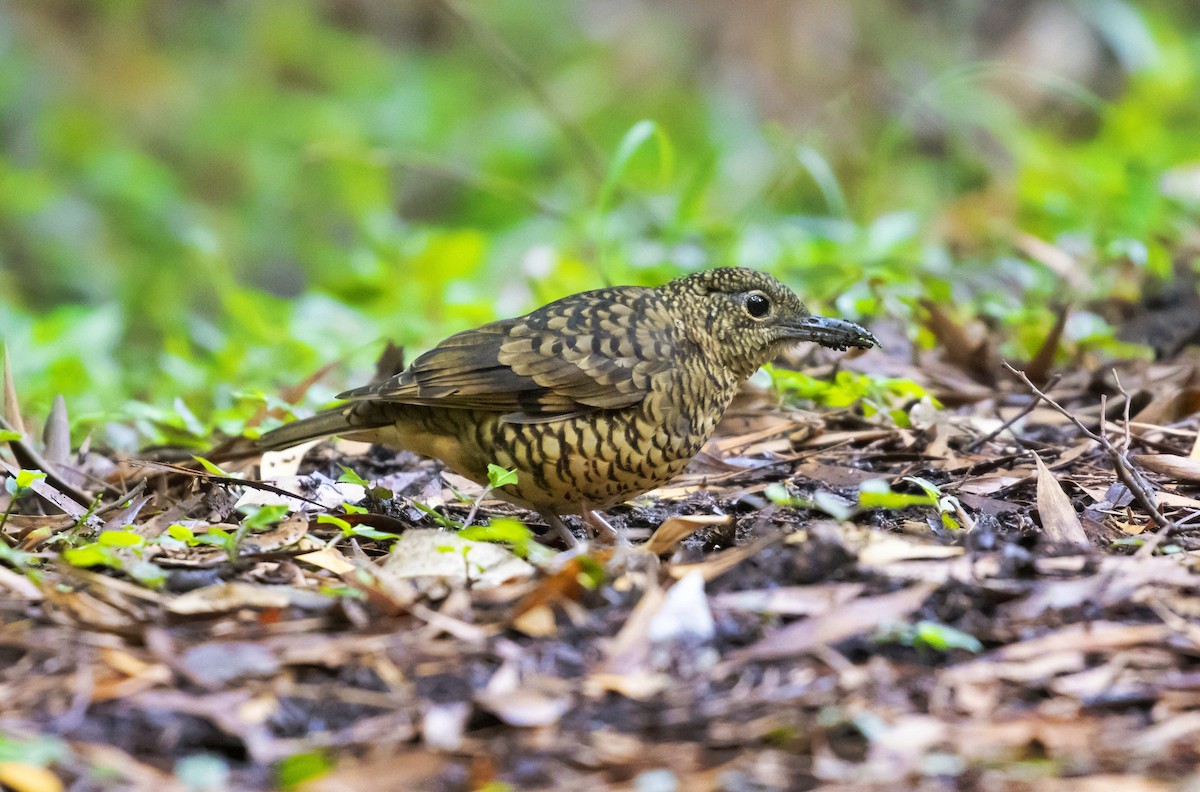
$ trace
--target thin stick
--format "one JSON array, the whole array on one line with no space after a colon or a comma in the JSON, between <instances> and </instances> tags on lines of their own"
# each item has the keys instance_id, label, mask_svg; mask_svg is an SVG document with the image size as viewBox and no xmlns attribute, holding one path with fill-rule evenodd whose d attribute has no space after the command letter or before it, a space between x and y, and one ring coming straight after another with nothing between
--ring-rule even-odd
<instances>
[{"instance_id":1,"label":"thin stick","mask_svg":"<svg viewBox=\"0 0 1200 792\"><path fill-rule=\"evenodd\" d=\"M1102 433L1098 434L1089 429L1072 414L1032 383L1024 372L1017 370L1005 361L1003 366L1022 381L1027 389L1073 423L1084 435L1096 442L1109 457L1119 480L1127 487L1134 498L1160 529L1151 539L1139 549L1138 555L1149 555L1163 539L1180 531L1180 527L1159 510L1151 485L1127 457L1128 449L1122 453L1104 434L1104 415L1102 410L1100 428ZM1126 397L1125 418L1128 439L1128 395L1122 387L1121 391Z\"/></svg>"},{"instance_id":2,"label":"thin stick","mask_svg":"<svg viewBox=\"0 0 1200 792\"><path fill-rule=\"evenodd\" d=\"M999 427L986 435L975 440L963 448L964 452L971 453L986 443L994 439L1003 432L1028 415L1034 410L1039 402L1039 399L1034 399L1018 413L1006 421ZM1056 375L1046 384L1046 391L1051 390L1059 381L1062 375Z\"/></svg>"}]
</instances>

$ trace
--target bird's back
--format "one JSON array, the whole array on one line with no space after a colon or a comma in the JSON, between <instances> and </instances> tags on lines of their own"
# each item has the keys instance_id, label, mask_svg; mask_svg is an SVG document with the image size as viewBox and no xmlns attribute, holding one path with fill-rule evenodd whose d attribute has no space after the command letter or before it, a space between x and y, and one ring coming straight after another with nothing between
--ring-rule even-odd
<instances>
[{"instance_id":1,"label":"bird's back","mask_svg":"<svg viewBox=\"0 0 1200 792\"><path fill-rule=\"evenodd\" d=\"M554 302L522 318L502 321L452 336L416 360L403 374L384 383L349 392L351 421L360 427L355 436L437 457L468 478L485 481L488 463L518 470L518 482L502 493L514 501L560 514L610 506L662 485L680 472L705 442L739 386L735 376L713 369L711 357L686 333L660 290L631 287L585 292Z\"/></svg>"}]
</instances>

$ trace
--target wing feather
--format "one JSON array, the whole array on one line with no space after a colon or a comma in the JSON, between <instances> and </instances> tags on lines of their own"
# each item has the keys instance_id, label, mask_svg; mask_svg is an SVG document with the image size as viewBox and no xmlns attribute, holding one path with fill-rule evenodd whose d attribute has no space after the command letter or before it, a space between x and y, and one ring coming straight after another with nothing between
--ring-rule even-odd
<instances>
[{"instance_id":1,"label":"wing feather","mask_svg":"<svg viewBox=\"0 0 1200 792\"><path fill-rule=\"evenodd\" d=\"M653 379L671 369L679 344L690 343L682 337L654 289L633 287L600 290L567 297L520 318L504 320L453 335L415 360L407 370L388 380L341 394L340 398L443 406L449 408L491 410L505 413L514 422L534 423L599 409L614 409L638 403L649 393Z\"/></svg>"}]
</instances>

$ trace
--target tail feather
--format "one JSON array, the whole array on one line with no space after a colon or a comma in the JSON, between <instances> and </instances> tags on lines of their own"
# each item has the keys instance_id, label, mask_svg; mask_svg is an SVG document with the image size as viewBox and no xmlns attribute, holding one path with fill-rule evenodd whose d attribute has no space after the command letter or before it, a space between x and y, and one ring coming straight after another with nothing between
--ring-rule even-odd
<instances>
[{"instance_id":1,"label":"tail feather","mask_svg":"<svg viewBox=\"0 0 1200 792\"><path fill-rule=\"evenodd\" d=\"M311 417L295 421L265 433L255 441L255 445L260 450L282 450L312 440L332 435L347 433L365 428L355 414L355 406L346 406L319 413Z\"/></svg>"}]
</instances>

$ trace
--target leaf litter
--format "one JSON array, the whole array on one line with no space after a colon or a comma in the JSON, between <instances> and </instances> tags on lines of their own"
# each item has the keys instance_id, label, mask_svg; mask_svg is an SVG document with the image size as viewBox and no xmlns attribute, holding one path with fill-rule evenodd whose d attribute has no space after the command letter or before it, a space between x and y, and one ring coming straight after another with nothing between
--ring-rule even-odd
<instances>
[{"instance_id":1,"label":"leaf litter","mask_svg":"<svg viewBox=\"0 0 1200 792\"><path fill-rule=\"evenodd\" d=\"M65 405L54 407L43 443L34 440L6 374L0 542L0 781L13 789L185 789L194 764L212 763L231 790L285 786L302 790L558 788L574 783L609 789L783 789L1008 788L1167 789L1191 777L1200 758L1200 474L1200 400L1194 397L1200 358L1186 350L1169 361L1128 361L1051 377L1045 345L1028 367L1006 374L990 342L929 305L929 325L943 351L904 358L875 351L839 362L845 373L911 379L928 394L897 404L803 410L749 386L685 476L607 515L634 546L555 547L536 519L415 455L342 442L200 465L169 449L136 460L69 445Z\"/></svg>"}]
</instances>

